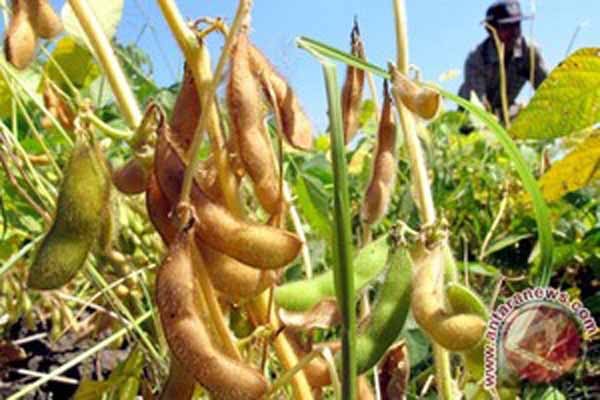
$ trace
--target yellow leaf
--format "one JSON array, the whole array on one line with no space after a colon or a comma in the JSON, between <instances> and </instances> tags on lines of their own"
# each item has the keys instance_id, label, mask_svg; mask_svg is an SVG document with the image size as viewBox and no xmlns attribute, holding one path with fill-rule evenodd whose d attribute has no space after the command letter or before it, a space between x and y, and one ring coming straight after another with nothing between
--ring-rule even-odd
<instances>
[{"instance_id":1,"label":"yellow leaf","mask_svg":"<svg viewBox=\"0 0 600 400\"><path fill-rule=\"evenodd\" d=\"M596 130L591 134L569 154L561 160L555 163L540 179L539 183L545 199L550 202L558 200L567 193L580 189L588 185L595 179L600 178L600 130Z\"/></svg>"},{"instance_id":2,"label":"yellow leaf","mask_svg":"<svg viewBox=\"0 0 600 400\"><path fill-rule=\"evenodd\" d=\"M355 151L349 164L348 169L348 173L351 175L357 175L361 173L366 157L369 156L371 146L364 142L359 149Z\"/></svg>"},{"instance_id":3,"label":"yellow leaf","mask_svg":"<svg viewBox=\"0 0 600 400\"><path fill-rule=\"evenodd\" d=\"M60 72L61 68L74 85L79 88L87 86L100 75L100 69L93 57L87 49L78 44L74 38L70 36L66 36L59 41L56 46L51 55L53 59L46 62L44 69L49 78L63 88L66 80Z\"/></svg>"}]
</instances>

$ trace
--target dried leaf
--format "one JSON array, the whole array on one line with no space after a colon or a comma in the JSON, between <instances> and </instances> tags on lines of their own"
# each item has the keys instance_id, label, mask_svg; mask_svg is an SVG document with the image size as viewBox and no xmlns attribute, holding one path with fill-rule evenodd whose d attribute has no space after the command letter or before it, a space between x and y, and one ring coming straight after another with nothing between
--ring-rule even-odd
<instances>
[{"instance_id":1,"label":"dried leaf","mask_svg":"<svg viewBox=\"0 0 600 400\"><path fill-rule=\"evenodd\" d=\"M309 311L303 312L288 311L284 309L279 309L279 316L281 321L286 327L298 330L308 330L316 328L327 329L331 328L341 322L341 317L335 298L327 298L314 305Z\"/></svg>"},{"instance_id":2,"label":"dried leaf","mask_svg":"<svg viewBox=\"0 0 600 400\"><path fill-rule=\"evenodd\" d=\"M396 344L390 348L384 357L380 365L377 378L379 382L381 389L382 400L396 400L405 398L405 394L407 390L410 374L410 364L407 344L403 341Z\"/></svg>"},{"instance_id":3,"label":"dried leaf","mask_svg":"<svg viewBox=\"0 0 600 400\"><path fill-rule=\"evenodd\" d=\"M16 361L24 359L26 355L25 351L19 346L11 342L7 341L2 341L0 344L0 366Z\"/></svg>"}]
</instances>

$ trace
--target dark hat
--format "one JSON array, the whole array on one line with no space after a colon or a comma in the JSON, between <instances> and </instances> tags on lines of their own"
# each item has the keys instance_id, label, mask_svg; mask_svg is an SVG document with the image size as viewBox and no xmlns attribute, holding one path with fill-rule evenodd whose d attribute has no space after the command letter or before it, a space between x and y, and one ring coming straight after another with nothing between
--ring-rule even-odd
<instances>
[{"instance_id":1,"label":"dark hat","mask_svg":"<svg viewBox=\"0 0 600 400\"><path fill-rule=\"evenodd\" d=\"M519 0L498 0L489 7L486 13L486 17L483 23L502 24L508 24L518 22L526 19L530 19L533 17L522 14Z\"/></svg>"}]
</instances>

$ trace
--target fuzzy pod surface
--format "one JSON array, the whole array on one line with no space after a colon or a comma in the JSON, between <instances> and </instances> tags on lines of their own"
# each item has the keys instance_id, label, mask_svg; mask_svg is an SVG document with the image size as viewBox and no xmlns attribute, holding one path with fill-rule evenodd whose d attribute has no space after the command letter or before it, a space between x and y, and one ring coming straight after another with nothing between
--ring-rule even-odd
<instances>
[{"instance_id":1,"label":"fuzzy pod surface","mask_svg":"<svg viewBox=\"0 0 600 400\"><path fill-rule=\"evenodd\" d=\"M376 154L373 163L372 175L365 194L361 211L361 217L368 224L373 224L380 220L386 213L392 194L395 181L396 169L396 155L395 157L397 129L394 119L391 97L388 90L387 81L384 82L384 99L378 131Z\"/></svg>"},{"instance_id":2,"label":"fuzzy pod surface","mask_svg":"<svg viewBox=\"0 0 600 400\"><path fill-rule=\"evenodd\" d=\"M292 146L301 150L310 150L313 146L313 128L310 120L304 111L297 97L289 84L284 77L279 74L273 66L260 50L250 43L248 48L249 54L249 59L252 73L260 83L263 93L273 109L277 111L281 118L284 139ZM271 99L269 89L273 90L274 99Z\"/></svg>"},{"instance_id":3,"label":"fuzzy pod surface","mask_svg":"<svg viewBox=\"0 0 600 400\"><path fill-rule=\"evenodd\" d=\"M216 250L252 267L260 269L279 269L293 261L299 253L302 243L296 235L281 229L247 222L236 218L225 208L218 204L211 201L198 185L193 184L191 194L191 200L199 222L196 226L195 232L199 240ZM154 172L157 177L158 185L172 205L179 201L185 168L184 160L169 139L170 131L166 124L162 124L159 130L159 137L155 157Z\"/></svg>"},{"instance_id":4,"label":"fuzzy pod surface","mask_svg":"<svg viewBox=\"0 0 600 400\"><path fill-rule=\"evenodd\" d=\"M276 287L274 294L277 305L287 310L294 311L306 311L310 309L326 297L335 297L335 289L333 271L329 270L312 278L292 282ZM359 251L353 263L354 276L355 286L357 291L361 289L380 274L385 267L388 254L387 236L383 237L370 243Z\"/></svg>"},{"instance_id":5,"label":"fuzzy pod surface","mask_svg":"<svg viewBox=\"0 0 600 400\"><path fill-rule=\"evenodd\" d=\"M346 144L350 142L357 132L359 128L359 117L365 79L365 71L356 67L348 65L346 68L346 75L341 94L342 110L344 136ZM351 53L352 55L365 60L365 54L364 45L361 39L358 25L356 21L351 32Z\"/></svg>"},{"instance_id":6,"label":"fuzzy pod surface","mask_svg":"<svg viewBox=\"0 0 600 400\"><path fill-rule=\"evenodd\" d=\"M246 171L252 180L255 192L263 208L272 215L280 213L283 200L279 185L279 178L276 168L276 162L270 139L264 129L264 119L265 115L261 103L261 97L257 81L252 74L249 59L249 41L247 35L242 32L238 37L231 56L231 64L230 77L227 87L227 100L230 117L234 128L232 134L236 135L240 153Z\"/></svg>"},{"instance_id":7,"label":"fuzzy pod surface","mask_svg":"<svg viewBox=\"0 0 600 400\"><path fill-rule=\"evenodd\" d=\"M37 43L37 37L33 27L29 19L25 5L24 0L13 0L12 5L12 16L5 34L4 49L6 59L16 68L21 70L26 68L33 60L35 56L35 51Z\"/></svg>"},{"instance_id":8,"label":"fuzzy pod surface","mask_svg":"<svg viewBox=\"0 0 600 400\"><path fill-rule=\"evenodd\" d=\"M266 393L268 386L266 379L255 369L241 362L230 358L215 347L201 317L198 312L197 294L200 290L198 280L194 273L194 263L202 262L201 256L192 258L193 237L191 232L184 232L177 236L170 248L157 273L156 288L156 301L161 321L170 350L188 374L209 391L216 399L243 400L259 399Z\"/></svg>"},{"instance_id":9,"label":"fuzzy pod surface","mask_svg":"<svg viewBox=\"0 0 600 400\"><path fill-rule=\"evenodd\" d=\"M466 286L453 282L447 285L446 290L446 294L448 302L454 313L465 313L477 315L487 322L489 318L489 313L488 309L479 296ZM477 381L483 377L484 371L484 353L485 337L482 337L481 341L473 348L461 353L465 366L467 372L472 379Z\"/></svg>"},{"instance_id":10,"label":"fuzzy pod surface","mask_svg":"<svg viewBox=\"0 0 600 400\"><path fill-rule=\"evenodd\" d=\"M357 372L361 374L369 370L382 358L386 351L398 337L404 326L410 309L412 270L412 261L407 249L396 249L390 258L390 264L378 297L367 323L361 327L356 339L357 357Z\"/></svg>"},{"instance_id":11,"label":"fuzzy pod surface","mask_svg":"<svg viewBox=\"0 0 600 400\"><path fill-rule=\"evenodd\" d=\"M412 312L416 321L433 340L450 351L465 351L473 348L479 343L486 329L486 321L479 316L469 313L454 313L446 307L444 283L445 258L443 245L438 244L430 251L426 251L416 264L416 271L413 278L413 287L411 303Z\"/></svg>"},{"instance_id":12,"label":"fuzzy pod surface","mask_svg":"<svg viewBox=\"0 0 600 400\"><path fill-rule=\"evenodd\" d=\"M431 89L424 87L419 87L418 85L396 69L392 71L393 89L401 100L404 106L413 113L424 119L431 119L436 116L441 105L441 95L437 92Z\"/></svg>"},{"instance_id":13,"label":"fuzzy pod surface","mask_svg":"<svg viewBox=\"0 0 600 400\"><path fill-rule=\"evenodd\" d=\"M37 35L38 36L45 39L49 39L53 38L62 32L63 26L61 19L54 10L47 0L23 0L28 17Z\"/></svg>"},{"instance_id":14,"label":"fuzzy pod surface","mask_svg":"<svg viewBox=\"0 0 600 400\"><path fill-rule=\"evenodd\" d=\"M173 358L170 365L168 378L160 394L159 400L190 400L193 396L195 388L195 383L194 378L190 376L183 366L179 362L177 359Z\"/></svg>"},{"instance_id":15,"label":"fuzzy pod surface","mask_svg":"<svg viewBox=\"0 0 600 400\"><path fill-rule=\"evenodd\" d=\"M139 194L145 191L147 186L150 173L150 168L144 165L144 163L138 158L135 156L115 170L112 175L112 180L115 187L122 193L129 195Z\"/></svg>"},{"instance_id":16,"label":"fuzzy pod surface","mask_svg":"<svg viewBox=\"0 0 600 400\"><path fill-rule=\"evenodd\" d=\"M34 289L56 289L70 281L83 265L89 253L101 232L110 195L110 180L99 149L81 138L76 143L63 174L63 180L58 197L56 213L52 226L42 242L29 271L28 286Z\"/></svg>"}]
</instances>

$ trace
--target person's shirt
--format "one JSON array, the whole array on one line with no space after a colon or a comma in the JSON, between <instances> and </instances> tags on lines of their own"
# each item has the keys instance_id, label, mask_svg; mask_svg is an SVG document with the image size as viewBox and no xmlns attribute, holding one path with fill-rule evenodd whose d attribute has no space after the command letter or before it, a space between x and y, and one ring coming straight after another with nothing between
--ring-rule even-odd
<instances>
[{"instance_id":1,"label":"person's shirt","mask_svg":"<svg viewBox=\"0 0 600 400\"><path fill-rule=\"evenodd\" d=\"M459 96L469 99L472 91L485 103L489 104L494 112L499 114L502 107L501 100L500 82L499 59L494 40L490 36L473 51L469 55L465 63L464 74L465 80L459 90ZM530 80L531 72L531 48L521 36L515 45L512 55L505 60L506 68L507 92L508 106L513 105L525 83ZM534 46L534 60L533 85L536 89L547 76L547 71L539 49Z\"/></svg>"}]
</instances>

